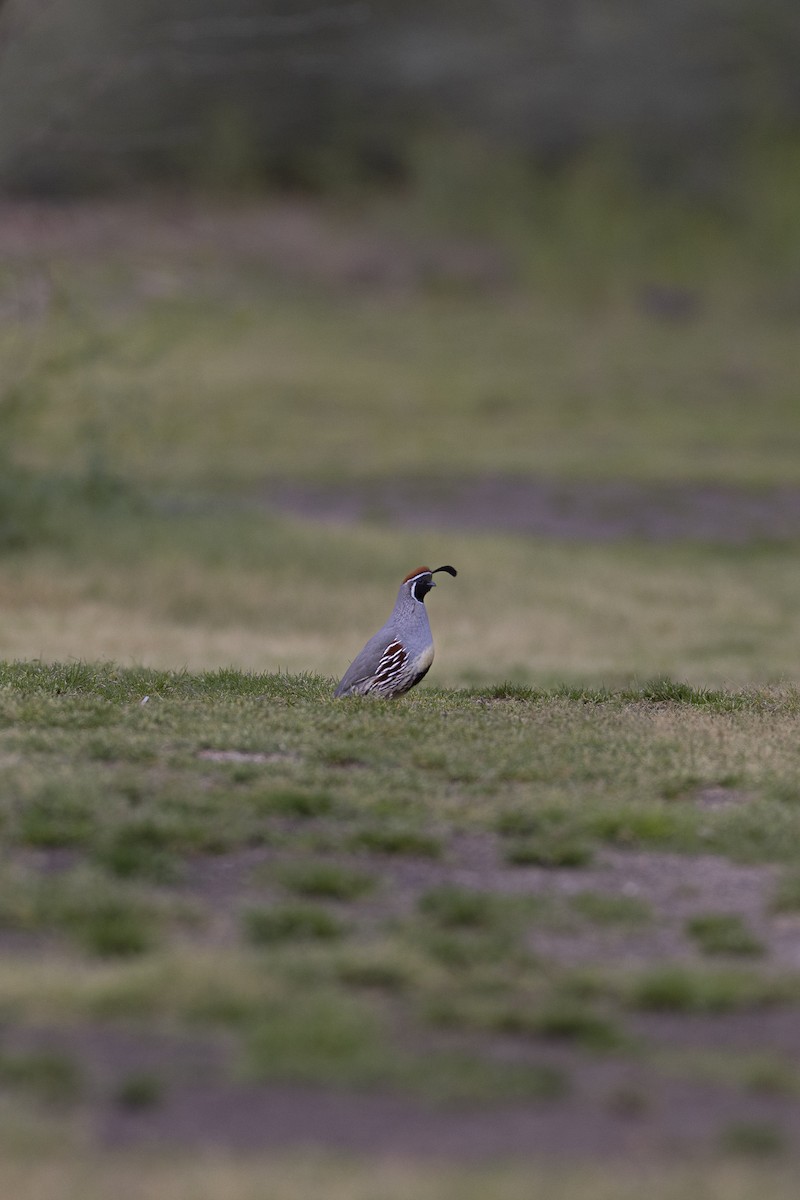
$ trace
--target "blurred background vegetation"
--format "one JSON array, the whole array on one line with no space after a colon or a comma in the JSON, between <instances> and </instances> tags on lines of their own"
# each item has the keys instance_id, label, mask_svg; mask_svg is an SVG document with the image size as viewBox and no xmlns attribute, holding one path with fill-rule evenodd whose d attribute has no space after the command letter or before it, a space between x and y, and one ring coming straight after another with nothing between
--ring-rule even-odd
<instances>
[{"instance_id":1,"label":"blurred background vegetation","mask_svg":"<svg viewBox=\"0 0 800 1200\"><path fill-rule=\"evenodd\" d=\"M547 215L549 198L578 175L584 187L599 174L609 202L636 193L662 211L665 198L735 224L748 216L784 227L793 207L777 181L795 181L800 170L800 14L791 0L594 0L487 0L477 4L441 0L191 0L4 0L0 30L0 182L5 192L59 197L152 184L226 190L290 188L335 197L371 189L418 192L432 211L465 225L512 218L536 225ZM600 198L589 189L587 205Z\"/></svg>"},{"instance_id":2,"label":"blurred background vegetation","mask_svg":"<svg viewBox=\"0 0 800 1200\"><path fill-rule=\"evenodd\" d=\"M376 618L397 575L421 557L453 558L454 524L460 528L461 648L449 647L450 681L531 673L592 679L655 670L724 681L773 679L800 659L795 540L800 529L800 347L800 11L791 0L489 0L477 5L454 0L4 0L0 15L0 552L27 555L27 602L8 599L2 655L118 656L165 665L230 663L335 672L343 657L330 632L357 643L362 623L349 604L352 572L370 578ZM507 495L507 521L484 519L481 481L525 477L567 487L549 511L603 507L609 494L574 489L628 481L641 489L613 502L633 514L613 536L595 526L536 540L514 520L521 501ZM688 541L738 546L713 565L673 533L658 550L638 510L713 509L724 516L689 531ZM466 480L477 487L473 524L445 519L423 539L403 497L451 493ZM489 566L505 570L504 604L467 595L467 576ZM671 646L673 595L696 588L697 630L680 621ZM573 610L545 663L536 657L543 624ZM623 594L638 598L614 641L602 623ZM210 649L209 622L226 629L248 620L251 632ZM729 489L759 517L740 527L731 492L685 492L686 485ZM154 565L159 545L166 564L190 546L183 581ZM530 588L534 561L550 561L551 596ZM597 603L590 614L575 603L590 564ZM709 596L735 598L723 638ZM251 633L269 618L275 638L253 657ZM203 636L180 646L176 630L194 621ZM146 621L135 643L125 640L134 610ZM345 505L335 534L315 523ZM637 555L606 543L626 538L646 545ZM386 541L385 526L405 525L404 541ZM358 498L310 488L366 488ZM302 538L278 508L306 521ZM265 610L262 583L268 570L274 594ZM490 649L487 621L506 639ZM85 604L79 631L63 624ZM109 606L102 639L96 603Z\"/></svg>"}]
</instances>

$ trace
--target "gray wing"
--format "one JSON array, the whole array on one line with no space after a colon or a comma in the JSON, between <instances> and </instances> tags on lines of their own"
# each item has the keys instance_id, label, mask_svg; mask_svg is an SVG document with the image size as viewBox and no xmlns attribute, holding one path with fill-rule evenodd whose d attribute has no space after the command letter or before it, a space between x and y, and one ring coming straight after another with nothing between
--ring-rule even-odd
<instances>
[{"instance_id":1,"label":"gray wing","mask_svg":"<svg viewBox=\"0 0 800 1200\"><path fill-rule=\"evenodd\" d=\"M400 655L405 656L406 652L400 643L396 640L391 628L384 627L370 639L349 666L334 693L335 698L350 694L367 694L381 665L387 659L387 651L394 651L388 657L394 660Z\"/></svg>"}]
</instances>

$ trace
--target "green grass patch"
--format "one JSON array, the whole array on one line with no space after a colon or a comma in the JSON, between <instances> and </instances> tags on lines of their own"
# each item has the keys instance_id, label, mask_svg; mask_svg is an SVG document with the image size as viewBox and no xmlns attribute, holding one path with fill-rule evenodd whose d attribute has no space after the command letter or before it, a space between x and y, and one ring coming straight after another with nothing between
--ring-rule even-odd
<instances>
[{"instance_id":1,"label":"green grass patch","mask_svg":"<svg viewBox=\"0 0 800 1200\"><path fill-rule=\"evenodd\" d=\"M609 1015L597 1012L587 1004L574 1000L570 1001L558 996L552 1003L532 1008L514 1008L497 1013L496 1026L501 1031L571 1043L593 1051L610 1051L624 1048L628 1041L617 1021Z\"/></svg>"},{"instance_id":2,"label":"green grass patch","mask_svg":"<svg viewBox=\"0 0 800 1200\"><path fill-rule=\"evenodd\" d=\"M242 926L244 935L248 942L257 946L299 941L328 941L340 938L344 935L346 927L339 919L320 906L294 904L249 909L242 914Z\"/></svg>"},{"instance_id":3,"label":"green grass patch","mask_svg":"<svg viewBox=\"0 0 800 1200\"><path fill-rule=\"evenodd\" d=\"M550 1064L538 1063L500 1064L478 1056L452 1053L437 1053L429 1064L418 1061L408 1069L408 1083L415 1092L426 1099L445 1104L474 1104L526 1102L557 1102L570 1093L570 1080L567 1071Z\"/></svg>"},{"instance_id":4,"label":"green grass patch","mask_svg":"<svg viewBox=\"0 0 800 1200\"><path fill-rule=\"evenodd\" d=\"M161 1077L151 1072L133 1072L125 1077L114 1090L113 1097L115 1104L121 1108L135 1112L149 1110L157 1107L163 1102L165 1090L164 1082Z\"/></svg>"},{"instance_id":5,"label":"green grass patch","mask_svg":"<svg viewBox=\"0 0 800 1200\"><path fill-rule=\"evenodd\" d=\"M800 1091L800 1079L794 1066L782 1059L761 1056L745 1065L742 1074L742 1081L746 1090L757 1094L771 1096L797 1096Z\"/></svg>"},{"instance_id":6,"label":"green grass patch","mask_svg":"<svg viewBox=\"0 0 800 1200\"><path fill-rule=\"evenodd\" d=\"M373 890L377 882L374 876L362 870L348 867L333 861L298 861L281 866L277 873L281 883L287 890L301 896L342 901L352 901Z\"/></svg>"},{"instance_id":7,"label":"green grass patch","mask_svg":"<svg viewBox=\"0 0 800 1200\"><path fill-rule=\"evenodd\" d=\"M96 836L97 813L99 797L91 795L91 784L86 791L68 781L60 783L47 783L34 795L23 800L18 816L17 837L22 844L42 848L53 848L85 846Z\"/></svg>"},{"instance_id":8,"label":"green grass patch","mask_svg":"<svg viewBox=\"0 0 800 1200\"><path fill-rule=\"evenodd\" d=\"M443 847L441 839L409 824L386 824L388 825L365 826L352 835L351 844L354 849L366 850L373 854L391 856L403 856L436 859L442 855Z\"/></svg>"},{"instance_id":9,"label":"green grass patch","mask_svg":"<svg viewBox=\"0 0 800 1200\"><path fill-rule=\"evenodd\" d=\"M284 789L260 793L251 801L260 813L307 819L326 816L334 810L335 802L329 793L307 791L299 789Z\"/></svg>"},{"instance_id":10,"label":"green grass patch","mask_svg":"<svg viewBox=\"0 0 800 1200\"><path fill-rule=\"evenodd\" d=\"M361 946L354 945L342 951L335 961L335 977L345 985L356 988L376 989L390 993L405 991L414 984L417 964L413 955L399 951L390 945L372 944Z\"/></svg>"},{"instance_id":11,"label":"green grass patch","mask_svg":"<svg viewBox=\"0 0 800 1200\"><path fill-rule=\"evenodd\" d=\"M569 906L579 916L595 924L627 927L645 925L653 919L652 910L646 901L637 896L587 891L583 891L569 897Z\"/></svg>"},{"instance_id":12,"label":"green grass patch","mask_svg":"<svg viewBox=\"0 0 800 1200\"><path fill-rule=\"evenodd\" d=\"M443 928L470 929L486 929L497 925L503 912L499 898L489 893L470 890L453 885L443 885L425 893L419 900L418 907L421 913Z\"/></svg>"},{"instance_id":13,"label":"green grass patch","mask_svg":"<svg viewBox=\"0 0 800 1200\"><path fill-rule=\"evenodd\" d=\"M318 989L313 992L295 995L290 1001L265 1002L260 1018L247 1033L244 1053L247 1073L259 1079L281 1079L362 1085L377 1082L390 1068L390 1054L375 1013L365 1004L342 992Z\"/></svg>"},{"instance_id":14,"label":"green grass patch","mask_svg":"<svg viewBox=\"0 0 800 1200\"><path fill-rule=\"evenodd\" d=\"M91 953L102 957L133 956L142 954L154 948L158 940L158 929L153 912L149 907L114 897L110 897L94 904L66 912L64 920L77 943Z\"/></svg>"},{"instance_id":15,"label":"green grass patch","mask_svg":"<svg viewBox=\"0 0 800 1200\"><path fill-rule=\"evenodd\" d=\"M83 1091L84 1085L83 1073L72 1057L57 1052L32 1050L25 1052L0 1052L0 1088L19 1090L27 1093L37 1099L52 1104L66 1104L77 1100Z\"/></svg>"},{"instance_id":16,"label":"green grass patch","mask_svg":"<svg viewBox=\"0 0 800 1200\"><path fill-rule=\"evenodd\" d=\"M172 852L171 837L168 829L154 821L145 819L121 823L111 832L106 840L98 845L94 855L95 861L113 875L123 879L139 878L157 883L170 883L179 876L179 863L176 855Z\"/></svg>"},{"instance_id":17,"label":"green grass patch","mask_svg":"<svg viewBox=\"0 0 800 1200\"><path fill-rule=\"evenodd\" d=\"M63 872L44 875L11 870L0 883L0 927L28 934L65 934L80 948L99 957L136 956L154 948L161 938L165 915L153 899L121 887L115 888L91 871L77 868Z\"/></svg>"},{"instance_id":18,"label":"green grass patch","mask_svg":"<svg viewBox=\"0 0 800 1200\"><path fill-rule=\"evenodd\" d=\"M623 987L623 994L634 1008L650 1011L701 1013L722 1013L796 999L798 994L798 980L791 978L785 979L764 977L758 974L743 971L702 969L680 964L667 964L640 972Z\"/></svg>"},{"instance_id":19,"label":"green grass patch","mask_svg":"<svg viewBox=\"0 0 800 1200\"><path fill-rule=\"evenodd\" d=\"M567 833L556 833L543 838L510 839L505 848L505 861L512 866L536 866L554 868L576 868L585 866L591 861L592 851L585 841Z\"/></svg>"},{"instance_id":20,"label":"green grass patch","mask_svg":"<svg viewBox=\"0 0 800 1200\"><path fill-rule=\"evenodd\" d=\"M755 956L763 955L765 949L763 944L747 927L743 919L738 914L717 913L697 914L686 922L686 932L695 942L700 950L706 955Z\"/></svg>"},{"instance_id":21,"label":"green grass patch","mask_svg":"<svg viewBox=\"0 0 800 1200\"><path fill-rule=\"evenodd\" d=\"M585 831L565 806L544 806L511 808L501 813L495 823L495 828L504 840L504 856L507 863L517 866L580 867L588 864L592 856L592 849Z\"/></svg>"},{"instance_id":22,"label":"green grass patch","mask_svg":"<svg viewBox=\"0 0 800 1200\"><path fill-rule=\"evenodd\" d=\"M760 1122L753 1121L731 1123L723 1131L720 1137L720 1147L729 1153L751 1157L773 1156L782 1153L788 1148L785 1136L779 1125L772 1122Z\"/></svg>"},{"instance_id":23,"label":"green grass patch","mask_svg":"<svg viewBox=\"0 0 800 1200\"><path fill-rule=\"evenodd\" d=\"M444 884L421 893L417 903L417 917L405 925L405 935L413 945L420 947L438 966L456 973L464 984L465 978L488 967L492 972L503 964L512 976L525 965L534 961L524 944L525 932L531 922L539 917L542 905L536 897L506 895L476 891L450 884Z\"/></svg>"},{"instance_id":24,"label":"green grass patch","mask_svg":"<svg viewBox=\"0 0 800 1200\"><path fill-rule=\"evenodd\" d=\"M784 872L777 885L771 903L772 912L780 913L793 913L800 912L800 871L796 867Z\"/></svg>"}]
</instances>

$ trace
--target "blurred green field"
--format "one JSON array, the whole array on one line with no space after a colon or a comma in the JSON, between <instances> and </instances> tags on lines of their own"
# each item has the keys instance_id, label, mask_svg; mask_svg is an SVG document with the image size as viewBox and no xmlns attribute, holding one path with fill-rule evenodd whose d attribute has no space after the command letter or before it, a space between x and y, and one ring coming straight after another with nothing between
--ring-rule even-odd
<instances>
[{"instance_id":1,"label":"blurred green field","mask_svg":"<svg viewBox=\"0 0 800 1200\"><path fill-rule=\"evenodd\" d=\"M161 213L138 209L99 210L96 245L85 229L92 216L66 209L40 249L32 236L22 249L12 244L0 281L5 318L0 339L6 409L14 409L14 452L24 461L51 469L83 469L87 451L112 471L156 489L253 489L267 477L366 478L395 473L529 472L559 477L790 483L800 481L800 427L795 388L800 360L790 282L780 277L713 275L688 287L655 273L643 254L641 268L615 267L612 251L599 285L588 278L564 293L553 270L538 274L504 251L501 277L455 283L446 272L427 277L424 257L413 237L389 240L379 227L315 216L281 253L286 216L248 210L201 223L188 212ZM369 249L377 259L372 278L361 260ZM669 293L662 302L646 299L654 288ZM412 265L395 279L393 263ZM71 221L79 226L71 246Z\"/></svg>"}]
</instances>

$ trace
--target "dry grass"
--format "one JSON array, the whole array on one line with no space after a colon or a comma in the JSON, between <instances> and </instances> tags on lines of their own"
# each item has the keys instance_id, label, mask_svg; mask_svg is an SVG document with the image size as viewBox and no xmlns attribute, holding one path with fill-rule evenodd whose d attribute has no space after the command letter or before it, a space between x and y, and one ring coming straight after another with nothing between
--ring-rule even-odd
<instances>
[{"instance_id":1,"label":"dry grass","mask_svg":"<svg viewBox=\"0 0 800 1200\"><path fill-rule=\"evenodd\" d=\"M285 1200L317 1200L321 1195L333 1200L482 1200L489 1195L500 1200L636 1200L644 1193L656 1200L761 1200L795 1200L796 1176L792 1170L731 1163L711 1166L662 1166L640 1169L610 1165L561 1169L540 1165L455 1168L403 1161L346 1161L319 1156L244 1159L210 1154L189 1160L180 1158L170 1160L112 1155L89 1157L77 1152L5 1159L0 1167L1 1193L17 1200L106 1200L111 1194L123 1200Z\"/></svg>"},{"instance_id":2,"label":"dry grass","mask_svg":"<svg viewBox=\"0 0 800 1200\"><path fill-rule=\"evenodd\" d=\"M398 583L408 566L429 558L456 562L460 577L437 588L427 603L438 650L431 681L438 684L561 681L606 682L666 675L698 685L735 687L796 677L800 669L800 567L796 554L780 547L730 551L704 547L546 543L523 538L387 532L379 527L321 530L309 523L233 513L196 518L130 518L75 530L65 550L41 549L18 558L0 586L0 658L101 660L194 670L229 665L256 671L311 671L335 677L390 610Z\"/></svg>"}]
</instances>

